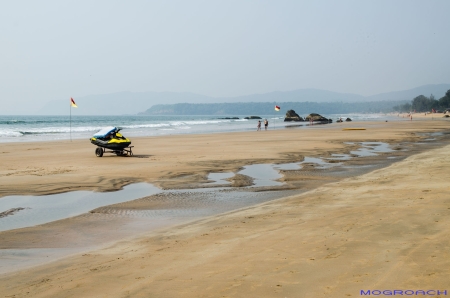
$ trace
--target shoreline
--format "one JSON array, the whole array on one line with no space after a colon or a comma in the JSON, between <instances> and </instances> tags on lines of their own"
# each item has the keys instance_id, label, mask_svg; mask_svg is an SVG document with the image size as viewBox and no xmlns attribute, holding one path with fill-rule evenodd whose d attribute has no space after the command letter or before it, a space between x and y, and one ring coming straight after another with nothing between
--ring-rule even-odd
<instances>
[{"instance_id":1,"label":"shoreline","mask_svg":"<svg viewBox=\"0 0 450 298\"><path fill-rule=\"evenodd\" d=\"M448 121L422 121L374 122L355 122L320 125L304 128L291 128L262 131L179 135L132 138L135 156L125 158L108 155L98 159L94 154L95 147L86 140L20 143L6 143L1 147L0 162L4 167L0 172L0 197L11 195L37 195L52 194L77 190L110 191L118 190L130 183L147 182L164 189L179 188L206 180L207 174L216 170L219 164L221 172L233 172L245 165L264 163L285 163L301 161L304 156L323 156L332 151L349 151L344 142L377 141L394 142L398 140L412 141L421 139L415 132L431 132L446 129ZM368 130L345 132L341 128L365 126Z\"/></svg>"},{"instance_id":2,"label":"shoreline","mask_svg":"<svg viewBox=\"0 0 450 298\"><path fill-rule=\"evenodd\" d=\"M220 119L214 116L200 115L183 116L183 115L141 117L136 115L121 116L81 116L72 122L72 129L70 129L69 119L65 116L19 116L15 119L0 116L0 130L1 142L5 143L14 142L35 142L51 140L89 139L93 134L103 127L111 125L121 127L128 138L186 134L204 134L226 132L232 132L253 131L256 127L257 119L244 119L244 115L239 115L238 119ZM327 115L326 117L334 120L340 117L351 117L355 122L394 120L402 120L391 115L381 114L356 114L342 115ZM283 122L284 117L278 115L260 115L260 117L269 119L269 129L289 126L291 122ZM310 122L300 122L306 126Z\"/></svg>"}]
</instances>

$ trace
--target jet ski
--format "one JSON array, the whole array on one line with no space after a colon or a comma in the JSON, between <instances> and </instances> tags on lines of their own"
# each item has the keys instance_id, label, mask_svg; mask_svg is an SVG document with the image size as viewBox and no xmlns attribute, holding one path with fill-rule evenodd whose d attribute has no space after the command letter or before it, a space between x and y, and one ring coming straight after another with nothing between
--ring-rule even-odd
<instances>
[{"instance_id":1,"label":"jet ski","mask_svg":"<svg viewBox=\"0 0 450 298\"><path fill-rule=\"evenodd\" d=\"M109 126L111 127L106 127L102 129L95 134L90 139L91 143L98 146L95 151L97 156L101 157L105 152L114 153L118 155L125 155L128 153L132 156L131 146L130 148L131 141L120 133L119 134L120 128ZM112 150L107 152L106 149Z\"/></svg>"}]
</instances>

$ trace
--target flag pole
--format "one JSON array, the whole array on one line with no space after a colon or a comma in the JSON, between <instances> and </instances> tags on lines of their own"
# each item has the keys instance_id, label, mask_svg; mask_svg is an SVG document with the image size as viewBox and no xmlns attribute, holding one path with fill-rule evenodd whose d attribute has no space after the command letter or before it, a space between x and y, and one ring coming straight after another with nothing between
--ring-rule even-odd
<instances>
[{"instance_id":1,"label":"flag pole","mask_svg":"<svg viewBox=\"0 0 450 298\"><path fill-rule=\"evenodd\" d=\"M276 118L275 116L274 118L274 131L276 127ZM276 116L276 114L274 115Z\"/></svg>"},{"instance_id":2,"label":"flag pole","mask_svg":"<svg viewBox=\"0 0 450 298\"><path fill-rule=\"evenodd\" d=\"M69 107L70 111L69 116L70 114L70 127L69 131L70 135L70 140L72 143L71 130L71 111L72 107L78 108L77 107L77 106L75 102L71 96L70 100L70 104Z\"/></svg>"}]
</instances>

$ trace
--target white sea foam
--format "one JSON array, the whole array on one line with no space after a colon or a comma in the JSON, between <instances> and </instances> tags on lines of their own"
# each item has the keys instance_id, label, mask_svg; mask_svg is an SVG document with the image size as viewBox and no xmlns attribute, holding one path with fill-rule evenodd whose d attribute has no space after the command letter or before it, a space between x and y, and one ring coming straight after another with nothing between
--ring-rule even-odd
<instances>
[{"instance_id":1,"label":"white sea foam","mask_svg":"<svg viewBox=\"0 0 450 298\"><path fill-rule=\"evenodd\" d=\"M128 129L145 128L157 128L166 127L170 127L170 124L166 123L153 123L149 124L140 124L132 125L118 126L124 129Z\"/></svg>"},{"instance_id":2,"label":"white sea foam","mask_svg":"<svg viewBox=\"0 0 450 298\"><path fill-rule=\"evenodd\" d=\"M15 131L0 130L0 137L20 137L24 135L19 132Z\"/></svg>"},{"instance_id":3,"label":"white sea foam","mask_svg":"<svg viewBox=\"0 0 450 298\"><path fill-rule=\"evenodd\" d=\"M36 141L59 140L72 138L77 139L89 138L103 127L112 126L122 128L122 133L126 136L151 136L182 133L209 133L254 130L257 120L246 119L242 116L237 119L221 119L205 116L132 116L74 116L70 118L66 116L0 116L0 142ZM396 120L384 114L333 114L322 116L335 120L339 118L350 118L354 121L380 121L385 119ZM260 115L262 119L269 119L269 129L282 129L286 126L283 121L285 115L278 114L274 115Z\"/></svg>"}]
</instances>

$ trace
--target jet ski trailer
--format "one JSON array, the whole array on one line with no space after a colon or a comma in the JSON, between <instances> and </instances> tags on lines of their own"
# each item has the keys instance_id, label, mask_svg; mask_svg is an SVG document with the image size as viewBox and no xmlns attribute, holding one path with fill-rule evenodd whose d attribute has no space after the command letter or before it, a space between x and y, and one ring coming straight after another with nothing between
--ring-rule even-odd
<instances>
[{"instance_id":1,"label":"jet ski trailer","mask_svg":"<svg viewBox=\"0 0 450 298\"><path fill-rule=\"evenodd\" d=\"M118 132L122 129L110 126L102 129L95 134L90 139L91 143L97 146L95 153L97 157L102 157L104 153L113 153L119 156L133 156L132 148L135 146L130 146L131 141Z\"/></svg>"}]
</instances>

